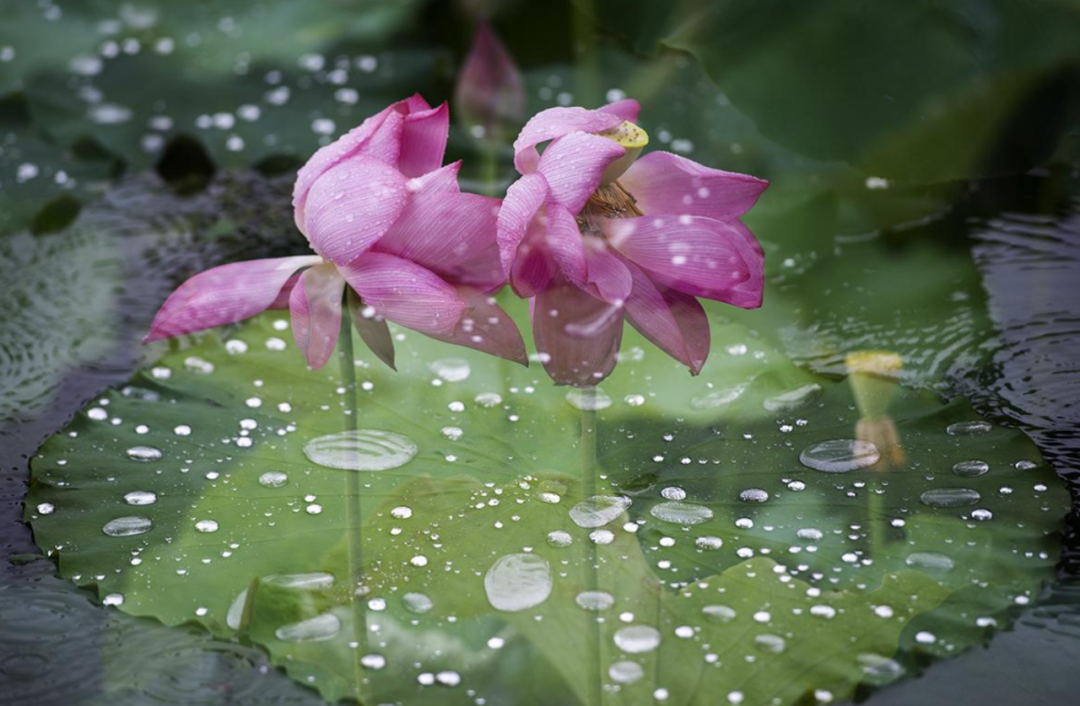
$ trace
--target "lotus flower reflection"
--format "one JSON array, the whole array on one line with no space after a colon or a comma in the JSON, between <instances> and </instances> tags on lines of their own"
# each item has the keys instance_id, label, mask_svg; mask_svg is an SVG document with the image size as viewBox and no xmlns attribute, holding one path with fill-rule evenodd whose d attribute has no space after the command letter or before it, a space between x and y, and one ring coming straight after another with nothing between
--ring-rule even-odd
<instances>
[{"instance_id":1,"label":"lotus flower reflection","mask_svg":"<svg viewBox=\"0 0 1080 706\"><path fill-rule=\"evenodd\" d=\"M768 183L755 177L716 170L663 151L637 158L649 137L636 123L640 107L635 100L618 101L598 110L556 107L539 113L526 123L514 144L516 166L523 176L509 188L505 201L461 192L456 181L460 163L442 166L450 119L445 104L432 109L420 96L387 107L332 144L320 149L298 173L293 200L296 224L316 254L235 263L208 270L186 281L161 307L145 340L153 341L235 322L272 308L290 308L294 339L313 369L326 365L338 341L345 300L360 335L379 358L393 367L394 351L387 320L435 338L527 364L523 341L513 321L490 297L508 281L519 296L529 299L534 339L546 369L556 383L588 387L604 379L615 367L625 319L654 344L698 374L709 352L709 322L698 296L750 309L761 305L763 250L740 219L754 204Z\"/></svg>"},{"instance_id":2,"label":"lotus flower reflection","mask_svg":"<svg viewBox=\"0 0 1080 706\"><path fill-rule=\"evenodd\" d=\"M513 321L489 296L505 283L494 233L499 200L460 192L457 181L460 162L441 167L448 134L448 112L445 104L433 109L418 95L388 107L333 143L319 150L298 173L293 199L296 223L316 254L227 264L195 275L170 296L159 311L145 340L152 341L235 322L272 308L290 308L294 338L312 368L319 369L330 359L339 335L346 286L355 291L360 303L353 308L353 322L364 340L378 357L393 366L393 345L386 321L391 321L437 339L477 349L518 362L527 362L523 341Z\"/></svg>"},{"instance_id":3,"label":"lotus flower reflection","mask_svg":"<svg viewBox=\"0 0 1080 706\"><path fill-rule=\"evenodd\" d=\"M514 145L516 166L524 176L509 188L498 218L498 237L503 267L516 293L530 299L534 339L549 374L558 384L594 385L612 372L620 345L624 318L647 338L697 375L709 352L709 323L697 296L747 308L759 307L762 299L764 252L739 218L751 208L769 183L751 176L715 170L669 153L656 151L636 160L649 138L636 123L640 107L635 100L623 100L600 109L554 108L538 113L524 127ZM550 140L541 157L535 147Z\"/></svg>"}]
</instances>

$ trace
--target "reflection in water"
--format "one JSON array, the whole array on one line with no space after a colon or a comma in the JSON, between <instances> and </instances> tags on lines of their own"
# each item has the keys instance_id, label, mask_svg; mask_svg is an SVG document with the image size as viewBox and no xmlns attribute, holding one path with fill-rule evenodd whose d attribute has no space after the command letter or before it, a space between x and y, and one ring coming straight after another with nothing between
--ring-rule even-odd
<instances>
[{"instance_id":1,"label":"reflection in water","mask_svg":"<svg viewBox=\"0 0 1080 706\"><path fill-rule=\"evenodd\" d=\"M881 351L862 351L849 354L846 359L849 375L848 379L853 391L860 417L855 429L856 438L872 444L880 453L883 469L901 466L907 458L894 421L889 417L888 410L896 391L902 366L902 359L898 354Z\"/></svg>"}]
</instances>

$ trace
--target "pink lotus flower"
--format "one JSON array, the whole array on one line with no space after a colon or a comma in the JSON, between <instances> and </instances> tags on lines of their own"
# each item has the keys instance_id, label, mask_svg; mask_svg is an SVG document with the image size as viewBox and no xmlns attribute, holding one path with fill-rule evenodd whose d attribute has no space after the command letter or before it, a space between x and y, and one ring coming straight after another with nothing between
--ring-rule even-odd
<instances>
[{"instance_id":1,"label":"pink lotus flower","mask_svg":"<svg viewBox=\"0 0 1080 706\"><path fill-rule=\"evenodd\" d=\"M298 172L293 199L297 226L316 254L227 264L196 275L179 287L161 307L145 340L149 342L239 321L271 308L290 308L294 339L313 369L321 368L329 359L338 341L346 286L351 287L361 301L352 318L362 338L377 356L393 367L393 345L386 320L443 340L527 364L523 343L514 322L488 295L505 282L494 232L499 200L460 192L456 178L461 163L441 166L448 133L447 105L432 108L418 95L392 105L315 154Z\"/></svg>"},{"instance_id":2,"label":"pink lotus flower","mask_svg":"<svg viewBox=\"0 0 1080 706\"><path fill-rule=\"evenodd\" d=\"M529 298L535 343L549 374L559 384L590 386L607 377L615 367L625 319L653 343L698 375L709 353L709 321L697 298L713 299L744 308L760 307L763 287L763 250L740 219L754 204L769 183L755 177L712 169L667 152L654 152L634 161L649 138L635 123L641 106L634 100L622 100L598 110L559 107L540 112L527 123L514 143L516 167L524 175L509 188L498 217L498 238L504 271L518 295ZM536 145L551 141L541 156Z\"/></svg>"}]
</instances>

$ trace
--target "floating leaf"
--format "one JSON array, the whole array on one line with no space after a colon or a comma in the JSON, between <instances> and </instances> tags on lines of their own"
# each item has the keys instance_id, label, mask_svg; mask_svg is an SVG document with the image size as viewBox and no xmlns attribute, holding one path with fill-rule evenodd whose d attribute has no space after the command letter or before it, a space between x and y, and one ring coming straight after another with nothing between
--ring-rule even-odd
<instances>
[{"instance_id":1,"label":"floating leaf","mask_svg":"<svg viewBox=\"0 0 1080 706\"><path fill-rule=\"evenodd\" d=\"M901 677L915 652L941 657L961 651L1009 622L1009 606L1028 601L1052 572L1067 495L1025 435L980 421L962 400L943 406L931 396L882 386L882 418L860 419L850 384L807 375L733 325L714 326L714 356L699 379L629 335L618 370L588 404L551 385L538 368L522 369L403 332L395 374L361 349L351 389L332 365L317 373L305 369L282 314L269 314L188 347L178 346L124 389L94 403L40 450L27 509L38 543L58 555L61 574L97 590L124 611L175 625L196 621L221 638L241 634L267 648L274 663L327 698L443 703L469 695L495 705L532 692L552 703L651 703L658 689L679 705L736 693L750 702L798 703L814 692L844 699L861 683L880 685ZM926 492L978 493L975 504L924 503ZM899 442L867 466L869 435ZM971 477L952 472L956 463L987 462L990 471ZM139 533L104 531L116 522ZM340 462L351 449L363 452L350 463Z\"/></svg>"}]
</instances>

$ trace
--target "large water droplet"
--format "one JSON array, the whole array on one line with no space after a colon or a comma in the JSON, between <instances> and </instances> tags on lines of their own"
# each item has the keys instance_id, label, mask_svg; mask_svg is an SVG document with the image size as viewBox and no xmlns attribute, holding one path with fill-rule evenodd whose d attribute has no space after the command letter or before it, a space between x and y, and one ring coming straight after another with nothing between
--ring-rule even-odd
<instances>
[{"instance_id":1,"label":"large water droplet","mask_svg":"<svg viewBox=\"0 0 1080 706\"><path fill-rule=\"evenodd\" d=\"M641 679L644 674L643 667L638 663L626 660L613 663L609 668L608 673L612 680L617 683L626 684L633 683Z\"/></svg>"},{"instance_id":2,"label":"large water droplet","mask_svg":"<svg viewBox=\"0 0 1080 706\"><path fill-rule=\"evenodd\" d=\"M156 493L148 491L132 491L124 495L124 499L127 504L135 506L141 506L154 504L157 499Z\"/></svg>"},{"instance_id":3,"label":"large water droplet","mask_svg":"<svg viewBox=\"0 0 1080 706\"><path fill-rule=\"evenodd\" d=\"M196 530L203 533L212 533L218 531L219 525L217 521L210 519L198 521L195 526Z\"/></svg>"},{"instance_id":4,"label":"large water droplet","mask_svg":"<svg viewBox=\"0 0 1080 706\"><path fill-rule=\"evenodd\" d=\"M401 599L404 606L413 613L420 614L425 614L432 610L434 604L431 598L425 594L413 592L403 594Z\"/></svg>"},{"instance_id":5,"label":"large water droplet","mask_svg":"<svg viewBox=\"0 0 1080 706\"><path fill-rule=\"evenodd\" d=\"M715 409L730 404L739 398L747 388L746 383L728 388L711 391L703 395L694 397L690 401L690 408L701 411Z\"/></svg>"},{"instance_id":6,"label":"large water droplet","mask_svg":"<svg viewBox=\"0 0 1080 706\"><path fill-rule=\"evenodd\" d=\"M109 536L116 537L123 537L137 535L145 533L149 531L153 528L153 523L150 518L139 516L127 516L114 519L106 523L102 529L103 533Z\"/></svg>"},{"instance_id":7,"label":"large water droplet","mask_svg":"<svg viewBox=\"0 0 1080 706\"><path fill-rule=\"evenodd\" d=\"M769 493L763 489L759 488L749 488L740 492L738 497L740 501L748 503L765 503L769 498Z\"/></svg>"},{"instance_id":8,"label":"large water droplet","mask_svg":"<svg viewBox=\"0 0 1080 706\"><path fill-rule=\"evenodd\" d=\"M277 639L290 642L302 642L325 641L333 638L341 631L341 621L337 616L331 613L326 613L310 619L280 627L274 632Z\"/></svg>"},{"instance_id":9,"label":"large water droplet","mask_svg":"<svg viewBox=\"0 0 1080 706\"><path fill-rule=\"evenodd\" d=\"M880 453L877 447L871 442L853 439L836 439L822 442L807 448L800 455L800 462L805 466L815 470L830 473L843 473L872 466L880 460Z\"/></svg>"},{"instance_id":10,"label":"large water droplet","mask_svg":"<svg viewBox=\"0 0 1080 706\"><path fill-rule=\"evenodd\" d=\"M707 605L702 608L702 614L709 619L715 622L725 623L734 620L736 616L736 611L728 606L724 605Z\"/></svg>"},{"instance_id":11,"label":"large water droplet","mask_svg":"<svg viewBox=\"0 0 1080 706\"><path fill-rule=\"evenodd\" d=\"M604 591L592 590L590 591L583 591L576 596L576 603L581 607L587 610L594 611L600 611L609 609L614 605L615 599L613 595Z\"/></svg>"},{"instance_id":12,"label":"large water droplet","mask_svg":"<svg viewBox=\"0 0 1080 706\"><path fill-rule=\"evenodd\" d=\"M873 653L865 653L857 656L857 660L868 682L877 686L885 685L901 677L906 673L903 666L893 659Z\"/></svg>"},{"instance_id":13,"label":"large water droplet","mask_svg":"<svg viewBox=\"0 0 1080 706\"><path fill-rule=\"evenodd\" d=\"M388 431L363 429L347 431L316 438L306 444L303 450L309 460L323 466L337 469L361 471L383 471L401 467L410 461L418 452L417 446L413 440L405 436Z\"/></svg>"},{"instance_id":14,"label":"large water droplet","mask_svg":"<svg viewBox=\"0 0 1080 706\"><path fill-rule=\"evenodd\" d=\"M545 559L534 554L518 553L503 556L494 563L485 575L484 586L489 602L495 609L508 612L515 612L525 610L541 604L549 597L553 586L551 567Z\"/></svg>"},{"instance_id":15,"label":"large water droplet","mask_svg":"<svg viewBox=\"0 0 1080 706\"><path fill-rule=\"evenodd\" d=\"M288 476L285 472L277 471L269 471L260 475L258 481L261 486L269 488L279 488L285 486L288 482Z\"/></svg>"},{"instance_id":16,"label":"large water droplet","mask_svg":"<svg viewBox=\"0 0 1080 706\"><path fill-rule=\"evenodd\" d=\"M978 503L981 498L980 493L974 489L962 488L939 488L926 491L920 497L920 501L927 506L938 508L951 508L969 506Z\"/></svg>"},{"instance_id":17,"label":"large water droplet","mask_svg":"<svg viewBox=\"0 0 1080 706\"><path fill-rule=\"evenodd\" d=\"M457 358L448 358L438 360L430 364L431 371L440 378L448 382L457 382L466 380L471 375L471 368L469 362L463 359Z\"/></svg>"},{"instance_id":18,"label":"large water droplet","mask_svg":"<svg viewBox=\"0 0 1080 706\"><path fill-rule=\"evenodd\" d=\"M822 388L816 383L811 383L800 387L765 399L763 403L764 408L770 412L789 411L799 408L808 402L820 392Z\"/></svg>"},{"instance_id":19,"label":"large water droplet","mask_svg":"<svg viewBox=\"0 0 1080 706\"><path fill-rule=\"evenodd\" d=\"M954 436L967 436L983 434L987 433L993 430L993 425L988 422L980 420L966 421L950 424L946 429L947 434Z\"/></svg>"},{"instance_id":20,"label":"large water droplet","mask_svg":"<svg viewBox=\"0 0 1080 706\"><path fill-rule=\"evenodd\" d=\"M593 496L580 502L571 509L569 513L570 517L574 523L583 528L596 528L601 527L617 519L631 504L631 500L624 496Z\"/></svg>"},{"instance_id":21,"label":"large water droplet","mask_svg":"<svg viewBox=\"0 0 1080 706\"><path fill-rule=\"evenodd\" d=\"M126 449L126 454L130 459L142 462L148 462L160 460L163 455L161 450L157 448L148 446L137 446Z\"/></svg>"},{"instance_id":22,"label":"large water droplet","mask_svg":"<svg viewBox=\"0 0 1080 706\"><path fill-rule=\"evenodd\" d=\"M954 562L952 558L944 554L933 552L913 552L906 557L905 562L908 566L925 571L945 572L950 571L954 568Z\"/></svg>"},{"instance_id":23,"label":"large water droplet","mask_svg":"<svg viewBox=\"0 0 1080 706\"><path fill-rule=\"evenodd\" d=\"M651 626L641 625L632 625L619 629L614 635L614 642L619 649L625 652L634 654L652 651L659 646L661 639L660 632Z\"/></svg>"},{"instance_id":24,"label":"large water droplet","mask_svg":"<svg viewBox=\"0 0 1080 706\"><path fill-rule=\"evenodd\" d=\"M984 461L978 460L970 460L956 463L952 468L952 472L956 475L969 478L983 475L989 471L989 464Z\"/></svg>"},{"instance_id":25,"label":"large water droplet","mask_svg":"<svg viewBox=\"0 0 1080 706\"><path fill-rule=\"evenodd\" d=\"M577 409L584 411L596 411L606 409L612 405L612 400L610 396L600 388L586 389L578 389L574 388L567 392L566 399L569 404Z\"/></svg>"},{"instance_id":26,"label":"large water droplet","mask_svg":"<svg viewBox=\"0 0 1080 706\"><path fill-rule=\"evenodd\" d=\"M713 511L706 506L680 501L668 501L654 505L650 510L650 514L660 520L671 523L683 525L693 525L708 521L713 518Z\"/></svg>"}]
</instances>

